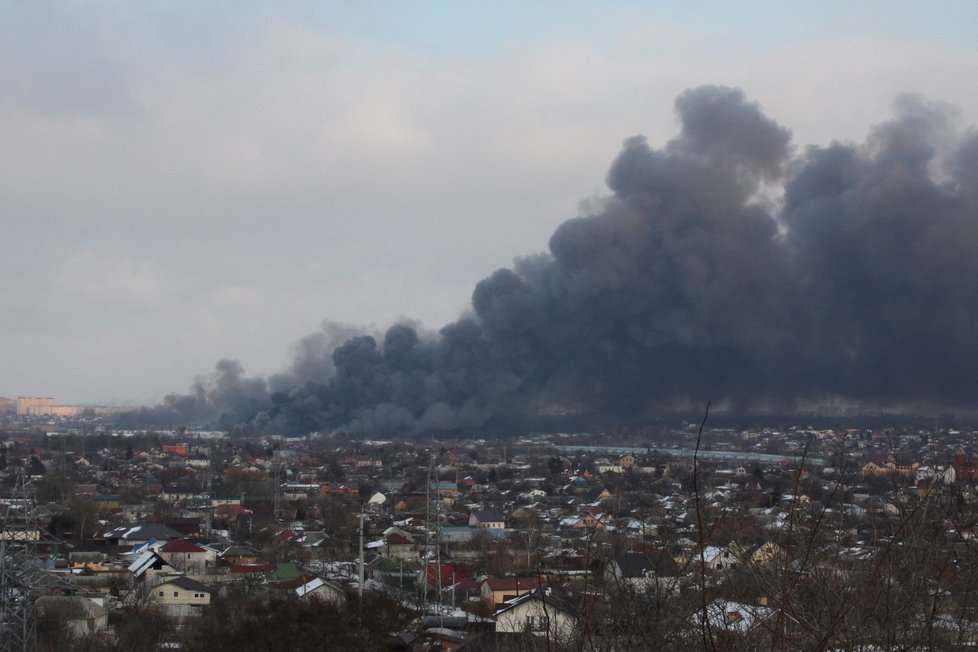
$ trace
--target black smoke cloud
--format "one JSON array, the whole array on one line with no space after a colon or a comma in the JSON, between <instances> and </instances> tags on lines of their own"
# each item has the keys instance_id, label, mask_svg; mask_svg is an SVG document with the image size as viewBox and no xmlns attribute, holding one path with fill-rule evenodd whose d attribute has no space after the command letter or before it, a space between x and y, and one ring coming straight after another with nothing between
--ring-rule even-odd
<instances>
[{"instance_id":1,"label":"black smoke cloud","mask_svg":"<svg viewBox=\"0 0 978 652\"><path fill-rule=\"evenodd\" d=\"M958 130L953 110L909 97L898 100L894 119L874 129L865 143L793 150L789 131L764 115L739 89L709 86L686 91L676 101L681 133L660 150L641 137L628 138L607 176L611 195L557 228L549 243L549 253L523 258L476 284L470 314L430 335L409 324L394 325L382 337L332 325L300 342L291 371L267 380L246 377L237 362L221 361L212 375L198 380L191 394L171 397L138 417L170 422L215 420L223 427L245 422L261 430L287 432L343 429L402 434L521 424L541 415L564 414L632 418L662 409L722 401L735 408L798 406L836 398L875 406L975 406L978 381L978 136Z\"/></svg>"}]
</instances>

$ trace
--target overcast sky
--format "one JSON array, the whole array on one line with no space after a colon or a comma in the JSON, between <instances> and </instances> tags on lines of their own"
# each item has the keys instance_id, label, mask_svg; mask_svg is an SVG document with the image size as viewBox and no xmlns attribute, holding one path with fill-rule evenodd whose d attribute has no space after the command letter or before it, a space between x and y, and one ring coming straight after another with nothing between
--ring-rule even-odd
<instances>
[{"instance_id":1,"label":"overcast sky","mask_svg":"<svg viewBox=\"0 0 978 652\"><path fill-rule=\"evenodd\" d=\"M675 135L674 98L685 88L709 83L739 86L773 118L793 130L795 146L863 139L870 126L890 116L893 98L907 91L956 106L966 124L978 123L978 2L665 3L635 2L172 2L0 0L0 396L51 395L60 403L153 402L169 391L183 391L220 358L237 358L250 374L272 374L288 364L292 344L327 320L381 329L404 317L435 330L465 311L475 282L517 257L544 251L555 226L578 213L579 202L603 195L606 170L626 137L644 133L656 147Z\"/></svg>"}]
</instances>

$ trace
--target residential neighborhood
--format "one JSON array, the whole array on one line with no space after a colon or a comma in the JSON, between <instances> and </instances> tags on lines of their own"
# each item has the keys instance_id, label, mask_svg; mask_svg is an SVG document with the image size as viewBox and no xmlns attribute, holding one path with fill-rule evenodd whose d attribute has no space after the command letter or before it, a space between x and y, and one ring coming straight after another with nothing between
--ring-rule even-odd
<instances>
[{"instance_id":1,"label":"residential neighborhood","mask_svg":"<svg viewBox=\"0 0 978 652\"><path fill-rule=\"evenodd\" d=\"M958 649L978 644L976 525L978 521L978 431L962 429L763 427L740 429L685 424L575 433L537 433L489 439L365 439L355 435L245 436L224 432L114 430L103 425L7 418L0 433L5 547L30 556L20 562L46 579L34 584L31 617L40 649L153 649L223 649L235 637L282 627L281 636L305 626L298 649L317 649L315 640L379 650L517 650L754 649L778 644L790 649L885 649L897 640L927 649ZM900 617L925 605L928 619Z\"/></svg>"}]
</instances>

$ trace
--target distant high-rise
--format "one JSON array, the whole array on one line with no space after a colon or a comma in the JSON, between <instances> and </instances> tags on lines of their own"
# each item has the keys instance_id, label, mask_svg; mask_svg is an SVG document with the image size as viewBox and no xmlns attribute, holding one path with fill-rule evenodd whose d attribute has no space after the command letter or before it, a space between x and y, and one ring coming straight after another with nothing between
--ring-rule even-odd
<instances>
[{"instance_id":1,"label":"distant high-rise","mask_svg":"<svg viewBox=\"0 0 978 652\"><path fill-rule=\"evenodd\" d=\"M54 410L54 397L37 397L19 396L16 400L16 414L19 416L41 416L51 414Z\"/></svg>"},{"instance_id":2,"label":"distant high-rise","mask_svg":"<svg viewBox=\"0 0 978 652\"><path fill-rule=\"evenodd\" d=\"M21 396L16 399L16 414L20 416L44 416L70 418L86 415L101 416L109 415L134 409L130 407L108 406L73 405L55 405L53 397L31 397ZM0 412L4 411L3 401L8 399L0 399Z\"/></svg>"}]
</instances>

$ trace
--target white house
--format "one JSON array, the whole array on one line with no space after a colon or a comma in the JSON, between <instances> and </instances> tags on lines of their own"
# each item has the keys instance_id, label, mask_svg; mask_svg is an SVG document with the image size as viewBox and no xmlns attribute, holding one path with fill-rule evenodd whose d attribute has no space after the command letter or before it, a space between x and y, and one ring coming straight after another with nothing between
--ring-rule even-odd
<instances>
[{"instance_id":1,"label":"white house","mask_svg":"<svg viewBox=\"0 0 978 652\"><path fill-rule=\"evenodd\" d=\"M506 525L505 516L500 512L493 510L487 510L483 511L474 511L470 513L469 522L469 527L473 527L481 529L505 529Z\"/></svg>"},{"instance_id":2,"label":"white house","mask_svg":"<svg viewBox=\"0 0 978 652\"><path fill-rule=\"evenodd\" d=\"M182 617L199 615L201 609L210 604L213 590L209 587L188 577L181 575L168 578L151 589L150 598L155 604L160 605L169 616Z\"/></svg>"},{"instance_id":3,"label":"white house","mask_svg":"<svg viewBox=\"0 0 978 652\"><path fill-rule=\"evenodd\" d=\"M529 632L557 643L571 641L575 632L578 614L576 608L547 594L544 590L536 590L507 601L495 612L496 632Z\"/></svg>"},{"instance_id":4,"label":"white house","mask_svg":"<svg viewBox=\"0 0 978 652\"><path fill-rule=\"evenodd\" d=\"M202 575L206 568L209 554L208 550L186 539L177 539L166 543L157 550L160 556L173 568L192 575Z\"/></svg>"},{"instance_id":5,"label":"white house","mask_svg":"<svg viewBox=\"0 0 978 652\"><path fill-rule=\"evenodd\" d=\"M333 582L328 581L318 577L316 577L295 589L296 594L298 598L316 597L336 606L341 606L345 604L346 600L346 596L341 586Z\"/></svg>"},{"instance_id":6,"label":"white house","mask_svg":"<svg viewBox=\"0 0 978 652\"><path fill-rule=\"evenodd\" d=\"M626 552L621 554L605 568L605 581L611 585L620 588L628 588L639 591L679 593L679 569L672 556L665 549L648 553L640 552Z\"/></svg>"}]
</instances>

